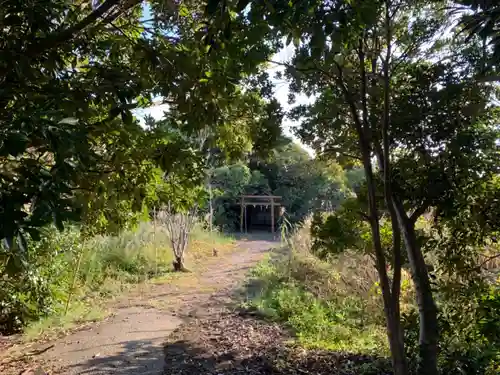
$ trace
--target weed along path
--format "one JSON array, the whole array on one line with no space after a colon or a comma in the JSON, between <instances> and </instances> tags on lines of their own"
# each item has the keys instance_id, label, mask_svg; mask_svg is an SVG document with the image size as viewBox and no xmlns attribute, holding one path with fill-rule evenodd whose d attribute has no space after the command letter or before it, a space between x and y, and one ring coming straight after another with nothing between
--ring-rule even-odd
<instances>
[{"instance_id":1,"label":"weed along path","mask_svg":"<svg viewBox=\"0 0 500 375\"><path fill-rule=\"evenodd\" d=\"M237 287L245 278L248 271L259 262L275 244L267 239L239 240L235 251L209 259L201 271L181 275L175 282L152 285L141 293L133 293L119 300L113 314L107 319L42 346L49 349L33 358L32 370L40 367L47 374L109 374L138 375L161 374L164 366L164 353L163 346L167 337L183 323L194 321L199 318L217 315L231 300ZM35 371L26 371L25 374L39 374Z\"/></svg>"}]
</instances>

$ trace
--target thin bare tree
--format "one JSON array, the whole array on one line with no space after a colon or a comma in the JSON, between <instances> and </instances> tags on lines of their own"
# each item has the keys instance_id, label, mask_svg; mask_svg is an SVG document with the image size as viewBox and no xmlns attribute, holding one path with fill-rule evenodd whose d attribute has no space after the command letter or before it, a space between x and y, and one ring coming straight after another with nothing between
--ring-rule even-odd
<instances>
[{"instance_id":1,"label":"thin bare tree","mask_svg":"<svg viewBox=\"0 0 500 375\"><path fill-rule=\"evenodd\" d=\"M184 257L189 241L190 234L196 222L197 214L197 207L194 207L186 211L178 211L174 209L171 203L169 203L158 212L156 219L165 226L169 236L174 256L173 266L175 271L189 271L185 268L184 261Z\"/></svg>"}]
</instances>

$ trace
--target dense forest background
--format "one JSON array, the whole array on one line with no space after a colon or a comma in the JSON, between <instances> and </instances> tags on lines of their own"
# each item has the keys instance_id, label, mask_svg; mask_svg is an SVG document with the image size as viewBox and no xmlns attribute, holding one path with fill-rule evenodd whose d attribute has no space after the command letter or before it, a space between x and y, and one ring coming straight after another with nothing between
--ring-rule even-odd
<instances>
[{"instance_id":1,"label":"dense forest background","mask_svg":"<svg viewBox=\"0 0 500 375\"><path fill-rule=\"evenodd\" d=\"M348 196L353 192L353 188L362 181L362 170L356 168L345 171L337 163L314 158L298 144L284 137L279 140L279 145L271 150L270 155L265 159L250 155L246 163L242 162L217 167L210 171L210 183L215 190L214 209L214 224L221 228L232 230L239 230L240 215L239 204L241 195L273 195L282 197L280 201L285 210L285 218L292 224L296 224L302 221L314 211L332 211Z\"/></svg>"}]
</instances>

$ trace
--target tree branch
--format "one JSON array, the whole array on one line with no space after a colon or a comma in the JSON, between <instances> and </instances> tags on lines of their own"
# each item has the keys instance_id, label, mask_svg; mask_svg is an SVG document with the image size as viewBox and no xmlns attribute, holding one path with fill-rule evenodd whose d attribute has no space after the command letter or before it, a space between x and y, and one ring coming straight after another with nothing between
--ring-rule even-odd
<instances>
[{"instance_id":1,"label":"tree branch","mask_svg":"<svg viewBox=\"0 0 500 375\"><path fill-rule=\"evenodd\" d=\"M386 35L386 60L383 66L384 82L384 107L382 131L383 153L383 163L384 185L388 185L386 189L390 188L391 180L390 171L389 138L390 114L391 99L390 92L390 76L389 69L392 50L392 35L390 9L390 1L386 0L386 15L385 19ZM386 198L390 198L390 190L389 190Z\"/></svg>"},{"instance_id":2,"label":"tree branch","mask_svg":"<svg viewBox=\"0 0 500 375\"><path fill-rule=\"evenodd\" d=\"M316 67L299 68L291 64L283 62L281 62L273 60L267 60L267 62L280 66L282 66L296 71L305 73L308 72L318 72L326 73L322 69L316 66Z\"/></svg>"},{"instance_id":3,"label":"tree branch","mask_svg":"<svg viewBox=\"0 0 500 375\"><path fill-rule=\"evenodd\" d=\"M371 129L370 123L368 119L368 115L367 92L367 78L365 64L364 39L364 34L362 39L360 37L359 43L358 56L360 63L360 78L361 92L362 114L365 131Z\"/></svg>"},{"instance_id":4,"label":"tree branch","mask_svg":"<svg viewBox=\"0 0 500 375\"><path fill-rule=\"evenodd\" d=\"M121 0L106 0L104 3L82 20L76 24L56 34L50 35L44 39L37 42L32 48L32 50L28 49L25 53L31 57L35 57L48 49L54 48L63 43L70 40L78 33L102 17L106 13L119 4ZM138 3L141 0L134 0L134 3Z\"/></svg>"},{"instance_id":5,"label":"tree branch","mask_svg":"<svg viewBox=\"0 0 500 375\"><path fill-rule=\"evenodd\" d=\"M366 139L366 135L363 128L362 123L358 115L358 110L354 101L344 81L343 76L343 72L342 68L338 62L334 61L334 63L338 71L338 76L336 77L337 83L341 88L347 103L348 103L356 130L358 133L360 142L361 150L367 150L369 153L369 145Z\"/></svg>"},{"instance_id":6,"label":"tree branch","mask_svg":"<svg viewBox=\"0 0 500 375\"><path fill-rule=\"evenodd\" d=\"M488 257L479 264L478 269L480 269L484 267L487 263L495 259L500 258L500 253L499 253L492 256Z\"/></svg>"},{"instance_id":7,"label":"tree branch","mask_svg":"<svg viewBox=\"0 0 500 375\"><path fill-rule=\"evenodd\" d=\"M431 202L430 200L425 200L420 207L419 207L410 215L409 220L413 223L415 223L421 215L423 215L427 210L430 206Z\"/></svg>"},{"instance_id":8,"label":"tree branch","mask_svg":"<svg viewBox=\"0 0 500 375\"><path fill-rule=\"evenodd\" d=\"M42 39L36 40L27 47L23 54L33 59L38 57L46 51L57 47L74 38L78 33L94 23L115 7L119 5L122 0L107 0L81 21L72 26L58 32L50 35ZM114 20L122 13L128 9L135 6L141 2L141 0L130 0L122 10L116 12L110 21ZM5 76L12 70L12 66L10 63L9 66L0 71L0 76Z\"/></svg>"}]
</instances>

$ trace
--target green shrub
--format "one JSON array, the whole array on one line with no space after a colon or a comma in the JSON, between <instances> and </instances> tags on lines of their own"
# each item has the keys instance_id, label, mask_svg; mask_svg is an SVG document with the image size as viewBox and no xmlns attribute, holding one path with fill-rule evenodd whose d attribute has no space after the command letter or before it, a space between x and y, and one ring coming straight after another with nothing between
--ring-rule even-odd
<instances>
[{"instance_id":1,"label":"green shrub","mask_svg":"<svg viewBox=\"0 0 500 375\"><path fill-rule=\"evenodd\" d=\"M59 307L60 301L65 299L65 292L69 287L70 268L67 263L80 251L79 239L79 233L73 229L65 231L61 233L53 228L46 228L42 233L42 240L38 242L30 242L27 249L26 262L14 266L10 264L8 259L3 258L0 264L0 331L4 333L19 332L28 321L36 320L41 316L53 313ZM1 248L2 253L7 254L6 250Z\"/></svg>"},{"instance_id":2,"label":"green shrub","mask_svg":"<svg viewBox=\"0 0 500 375\"><path fill-rule=\"evenodd\" d=\"M363 316L362 312L370 309L370 303L357 295L360 291L356 291L348 298L344 298L345 294L354 291L346 289L346 282L339 275L332 271L331 264L327 264L304 254L295 254L289 263L283 258L272 259L260 264L253 273L253 277L259 280L261 288L259 293L251 299L250 304L271 318L281 321L286 322L295 333L300 343L307 347L367 353L386 354L388 349L384 326L380 322L379 314ZM373 293L372 298L379 299Z\"/></svg>"},{"instance_id":3,"label":"green shrub","mask_svg":"<svg viewBox=\"0 0 500 375\"><path fill-rule=\"evenodd\" d=\"M441 296L439 308L440 338L439 366L443 374L473 375L491 375L500 373L500 285L493 285L484 289L477 291L478 295L461 299ZM416 309L404 315L405 339L407 354L414 366L418 349L418 313Z\"/></svg>"},{"instance_id":4,"label":"green shrub","mask_svg":"<svg viewBox=\"0 0 500 375\"><path fill-rule=\"evenodd\" d=\"M271 306L274 315L289 322L303 342L312 341L331 348L331 342L337 339L343 344L336 347L348 349L356 348L369 349L371 344L369 340L361 344L349 342L350 335L359 335L355 330L385 332L382 303L372 293L379 294L378 279L370 259L359 254L348 252L330 257L328 262L322 262L310 254L313 248L319 254L338 245L331 237L334 233L345 235L344 231L338 229L344 224L332 219L326 226L318 214L312 224L312 232L316 237L311 238L306 226L294 234L292 245L298 255L290 262L278 263L272 271L267 266L268 273L281 274L289 277L267 279L262 300L258 303L265 308ZM421 238L425 239L426 259L433 270L432 275L434 293L439 310L439 332L440 336L438 357L440 371L444 374L477 375L491 375L500 373L500 282L496 255L499 249L495 246L457 244L462 238L446 237L446 232L437 233L431 240L423 235L430 233L431 223L422 218L419 223ZM413 284L408 272L403 268L400 303L403 319L406 352L412 369L417 369L419 331L419 320ZM291 290L298 288L293 297L287 296L300 311L290 314L289 305L279 303L280 294L269 293L266 288ZM349 245L355 246L362 234L353 232L349 237ZM304 291L312 293L298 303L296 296ZM327 312L323 311L322 306L328 306Z\"/></svg>"},{"instance_id":5,"label":"green shrub","mask_svg":"<svg viewBox=\"0 0 500 375\"><path fill-rule=\"evenodd\" d=\"M53 295L51 294L50 285L38 275L32 272L28 272L24 277L15 280L4 278L0 281L0 334L18 333L27 321L36 319L41 315L50 313L50 308L53 303Z\"/></svg>"}]
</instances>

